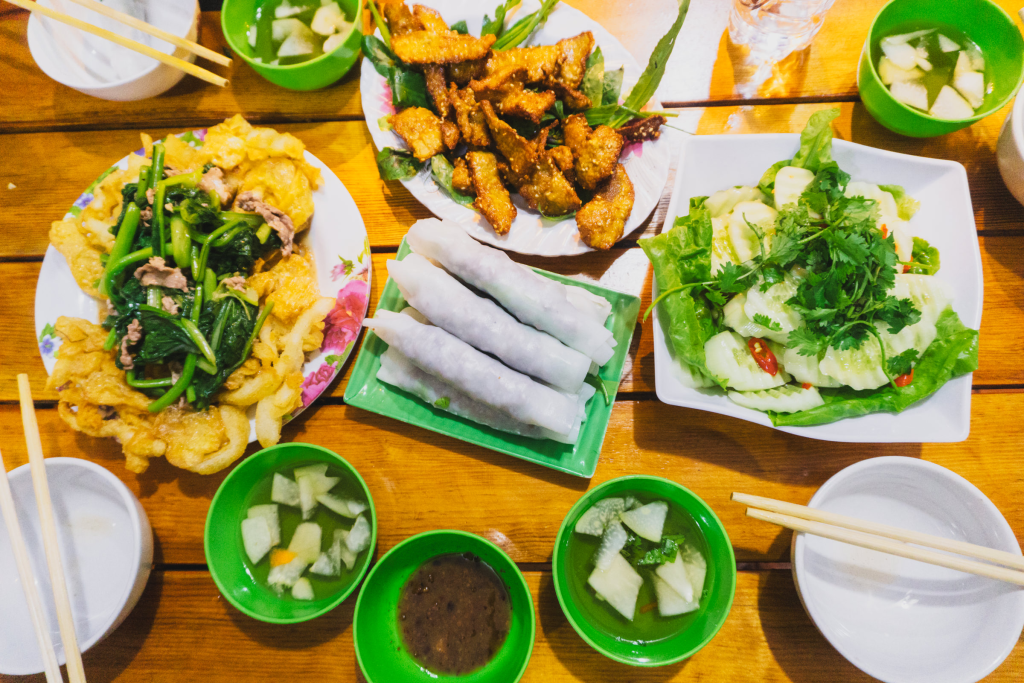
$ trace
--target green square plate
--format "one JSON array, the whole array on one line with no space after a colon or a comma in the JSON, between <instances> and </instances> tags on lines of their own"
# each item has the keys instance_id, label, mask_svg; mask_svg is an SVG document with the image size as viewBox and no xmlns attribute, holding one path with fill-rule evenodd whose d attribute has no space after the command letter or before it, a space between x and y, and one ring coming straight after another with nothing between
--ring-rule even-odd
<instances>
[{"instance_id":1,"label":"green square plate","mask_svg":"<svg viewBox=\"0 0 1024 683\"><path fill-rule=\"evenodd\" d=\"M380 357L388 346L368 329L344 396L345 402L357 407L561 471L588 478L594 474L613 405L605 403L599 391L587 404L587 416L575 445L559 443L551 440L538 440L502 432L453 415L429 405L407 393L377 380ZM612 312L605 325L612 330L617 344L614 356L601 370L599 376L604 382L613 404L641 305L638 297L571 279L539 269L534 269L537 273L560 282L580 287L606 298L612 305ZM389 277L376 309L399 312L407 306L396 285ZM412 251L404 240L396 255L399 261Z\"/></svg>"}]
</instances>

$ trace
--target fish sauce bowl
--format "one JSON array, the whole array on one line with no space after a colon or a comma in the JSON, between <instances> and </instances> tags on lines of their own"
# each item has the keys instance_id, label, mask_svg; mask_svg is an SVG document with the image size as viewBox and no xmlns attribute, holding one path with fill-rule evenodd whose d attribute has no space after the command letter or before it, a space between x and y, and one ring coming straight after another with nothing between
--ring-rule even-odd
<instances>
[{"instance_id":1,"label":"fish sauce bowl","mask_svg":"<svg viewBox=\"0 0 1024 683\"><path fill-rule=\"evenodd\" d=\"M673 664L688 658L704 647L717 633L726 620L734 599L737 578L735 555L726 530L712 509L694 493L676 482L664 478L644 475L629 475L607 481L586 492L567 513L556 538L553 554L553 580L557 598L567 619L580 636L598 652L615 661L634 666L653 667ZM693 615L689 624L673 635L653 641L634 642L611 633L606 619L598 618L583 606L596 601L587 584L586 577L574 574L569 557L569 548L577 521L595 503L603 499L636 492L663 501L690 517L703 539L707 572L700 607ZM622 619L608 608L608 619Z\"/></svg>"},{"instance_id":2,"label":"fish sauce bowl","mask_svg":"<svg viewBox=\"0 0 1024 683\"><path fill-rule=\"evenodd\" d=\"M369 574L357 600L353 622L353 637L357 661L367 683L415 683L431 681L459 681L463 683L517 683L525 671L532 653L536 630L533 599L523 574L506 553L493 543L477 535L457 530L434 530L413 536L398 544L382 557ZM466 674L448 675L429 671L416 661L406 647L400 633L398 607L403 587L412 574L428 561L441 555L471 553L489 566L503 582L508 593L511 609L509 632L500 648L485 665Z\"/></svg>"}]
</instances>

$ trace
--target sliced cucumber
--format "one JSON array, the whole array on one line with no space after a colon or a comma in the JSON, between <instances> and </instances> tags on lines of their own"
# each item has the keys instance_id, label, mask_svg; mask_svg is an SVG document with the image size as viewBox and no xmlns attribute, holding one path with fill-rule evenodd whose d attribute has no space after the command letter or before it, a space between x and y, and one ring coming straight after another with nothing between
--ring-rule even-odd
<instances>
[{"instance_id":1,"label":"sliced cucumber","mask_svg":"<svg viewBox=\"0 0 1024 683\"><path fill-rule=\"evenodd\" d=\"M604 600L629 621L634 619L639 591L643 583L643 579L621 554L615 553L612 557L611 562L607 569L595 569L588 579L588 583L597 593Z\"/></svg>"},{"instance_id":2,"label":"sliced cucumber","mask_svg":"<svg viewBox=\"0 0 1024 683\"><path fill-rule=\"evenodd\" d=\"M293 598L300 600L311 601L315 597L312 585L308 578L301 577L293 584L291 593Z\"/></svg>"},{"instance_id":3,"label":"sliced cucumber","mask_svg":"<svg viewBox=\"0 0 1024 683\"><path fill-rule=\"evenodd\" d=\"M913 69L917 63L918 54L915 48L909 44L904 36L893 36L882 39L880 45L885 55L893 64L902 69Z\"/></svg>"},{"instance_id":4,"label":"sliced cucumber","mask_svg":"<svg viewBox=\"0 0 1024 683\"><path fill-rule=\"evenodd\" d=\"M695 597L699 599L700 592L692 585L690 576L683 561L681 551L672 562L664 563L656 568L655 573L670 586L686 601L693 601Z\"/></svg>"},{"instance_id":5,"label":"sliced cucumber","mask_svg":"<svg viewBox=\"0 0 1024 683\"><path fill-rule=\"evenodd\" d=\"M922 320L926 320L932 323L936 322L939 316L952 302L953 294L949 284L935 276L909 273L896 275L894 286L889 290L892 295L899 299L904 298L911 298L915 305L922 312Z\"/></svg>"},{"instance_id":6,"label":"sliced cucumber","mask_svg":"<svg viewBox=\"0 0 1024 683\"><path fill-rule=\"evenodd\" d=\"M354 518L367 509L367 504L357 501L348 499L344 499L325 493L316 497L317 501L338 514L350 518Z\"/></svg>"},{"instance_id":7,"label":"sliced cucumber","mask_svg":"<svg viewBox=\"0 0 1024 683\"><path fill-rule=\"evenodd\" d=\"M322 47L322 52L326 54L332 52L344 44L351 34L351 31L343 31L330 36L326 39Z\"/></svg>"},{"instance_id":8,"label":"sliced cucumber","mask_svg":"<svg viewBox=\"0 0 1024 683\"><path fill-rule=\"evenodd\" d=\"M878 67L879 75L884 85L890 85L895 82L910 81L914 81L923 78L924 72L916 66L910 69L903 69L897 66L890 60L884 56L880 60Z\"/></svg>"},{"instance_id":9,"label":"sliced cucumber","mask_svg":"<svg viewBox=\"0 0 1024 683\"><path fill-rule=\"evenodd\" d=\"M350 531L343 529L339 529L334 532L334 543L331 549L332 553L337 546L337 553L340 559L345 563L346 567L350 570L354 567L357 559L357 554L350 550L346 542Z\"/></svg>"},{"instance_id":10,"label":"sliced cucumber","mask_svg":"<svg viewBox=\"0 0 1024 683\"><path fill-rule=\"evenodd\" d=\"M798 385L788 384L775 388L757 392L729 392L728 397L734 402L741 406L765 412L770 411L781 413L794 413L824 405L824 401L817 389L813 386L805 389Z\"/></svg>"},{"instance_id":11,"label":"sliced cucumber","mask_svg":"<svg viewBox=\"0 0 1024 683\"><path fill-rule=\"evenodd\" d=\"M618 554L625 545L628 539L628 534L622 524L617 521L612 521L607 527L602 537L601 544L595 554L594 559L595 566L599 569L604 570L608 569L612 561L612 556Z\"/></svg>"},{"instance_id":12,"label":"sliced cucumber","mask_svg":"<svg viewBox=\"0 0 1024 683\"><path fill-rule=\"evenodd\" d=\"M303 519L311 519L318 504L316 499L317 493L317 488L315 480L310 476L301 476L297 478L297 482L299 489L300 505Z\"/></svg>"},{"instance_id":13,"label":"sliced cucumber","mask_svg":"<svg viewBox=\"0 0 1024 683\"><path fill-rule=\"evenodd\" d=\"M322 530L318 524L311 522L303 522L297 526L288 547L289 551L294 553L307 564L315 562L321 552Z\"/></svg>"},{"instance_id":14,"label":"sliced cucumber","mask_svg":"<svg viewBox=\"0 0 1024 683\"><path fill-rule=\"evenodd\" d=\"M339 30L339 24L344 23L344 16L339 6L335 2L331 2L323 5L317 9L309 26L313 32L325 36L329 36L335 33Z\"/></svg>"},{"instance_id":15,"label":"sliced cucumber","mask_svg":"<svg viewBox=\"0 0 1024 683\"><path fill-rule=\"evenodd\" d=\"M913 238L909 231L909 226L907 222L901 219L897 219L888 224L888 227L893 236L897 256L900 261L908 261L912 260L913 250ZM902 264L895 265L897 272L902 272Z\"/></svg>"},{"instance_id":16,"label":"sliced cucumber","mask_svg":"<svg viewBox=\"0 0 1024 683\"><path fill-rule=\"evenodd\" d=\"M659 613L663 617L669 617L696 611L699 607L699 599L686 600L665 581L655 573L652 578L657 600Z\"/></svg>"},{"instance_id":17,"label":"sliced cucumber","mask_svg":"<svg viewBox=\"0 0 1024 683\"><path fill-rule=\"evenodd\" d=\"M699 601L704 588L707 571L707 563L705 558L693 545L688 545L681 549L677 558L681 557L684 566L694 591L694 599Z\"/></svg>"},{"instance_id":18,"label":"sliced cucumber","mask_svg":"<svg viewBox=\"0 0 1024 683\"><path fill-rule=\"evenodd\" d=\"M891 84L890 91L894 99L907 105L923 111L928 111L928 96L927 89L921 81L898 81Z\"/></svg>"},{"instance_id":19,"label":"sliced cucumber","mask_svg":"<svg viewBox=\"0 0 1024 683\"><path fill-rule=\"evenodd\" d=\"M357 554L367 549L370 545L371 527L365 515L360 514L356 519L345 540L345 543L349 550Z\"/></svg>"},{"instance_id":20,"label":"sliced cucumber","mask_svg":"<svg viewBox=\"0 0 1024 683\"><path fill-rule=\"evenodd\" d=\"M251 519L256 518L262 518L266 520L270 533L271 546L279 545L281 541L278 508L278 504L271 504L259 505L250 507L247 512L247 517Z\"/></svg>"},{"instance_id":21,"label":"sliced cucumber","mask_svg":"<svg viewBox=\"0 0 1024 683\"><path fill-rule=\"evenodd\" d=\"M928 113L937 118L952 120L964 119L974 116L974 108L952 87L944 85L940 91L934 103Z\"/></svg>"},{"instance_id":22,"label":"sliced cucumber","mask_svg":"<svg viewBox=\"0 0 1024 683\"><path fill-rule=\"evenodd\" d=\"M300 492L298 484L279 473L275 473L273 477L272 484L271 499L273 502L294 507L300 507Z\"/></svg>"},{"instance_id":23,"label":"sliced cucumber","mask_svg":"<svg viewBox=\"0 0 1024 683\"><path fill-rule=\"evenodd\" d=\"M985 94L985 83L984 74L974 71L966 71L954 75L953 85L956 90L965 98L972 108L976 110L982 106Z\"/></svg>"},{"instance_id":24,"label":"sliced cucumber","mask_svg":"<svg viewBox=\"0 0 1024 683\"><path fill-rule=\"evenodd\" d=\"M787 274L784 280L771 286L767 290L762 292L760 282L747 291L743 308L748 319L755 320L758 314L765 316L778 324L781 330L771 330L764 327L763 337L785 344L791 331L804 325L802 316L786 302L796 294L799 280Z\"/></svg>"},{"instance_id":25,"label":"sliced cucumber","mask_svg":"<svg viewBox=\"0 0 1024 683\"><path fill-rule=\"evenodd\" d=\"M722 216L731 212L738 203L749 201L762 201L764 197L761 191L757 187L738 186L715 192L705 200L705 205L711 214L712 218Z\"/></svg>"},{"instance_id":26,"label":"sliced cucumber","mask_svg":"<svg viewBox=\"0 0 1024 683\"><path fill-rule=\"evenodd\" d=\"M321 552L317 559L310 568L310 572L325 576L334 576L340 574L340 567L341 563L340 556L335 553L329 552ZM332 545L331 552L334 548Z\"/></svg>"},{"instance_id":27,"label":"sliced cucumber","mask_svg":"<svg viewBox=\"0 0 1024 683\"><path fill-rule=\"evenodd\" d=\"M244 519L241 524L241 534L245 551L252 564L258 564L270 551L273 546L271 531L266 519L262 517Z\"/></svg>"},{"instance_id":28,"label":"sliced cucumber","mask_svg":"<svg viewBox=\"0 0 1024 683\"><path fill-rule=\"evenodd\" d=\"M619 513L625 511L626 507L624 499L620 498L606 498L597 502L580 517L574 529L578 533L596 536L602 536L607 525L610 521L618 517Z\"/></svg>"},{"instance_id":29,"label":"sliced cucumber","mask_svg":"<svg viewBox=\"0 0 1024 683\"><path fill-rule=\"evenodd\" d=\"M719 216L711 218L712 228L712 247L711 260L712 274L716 274L725 264L740 262L729 236L729 216Z\"/></svg>"},{"instance_id":30,"label":"sliced cucumber","mask_svg":"<svg viewBox=\"0 0 1024 683\"><path fill-rule=\"evenodd\" d=\"M312 36L312 31L300 20L292 17L286 18L279 17L271 23L272 33L272 40L275 42L283 42L291 36L296 34Z\"/></svg>"},{"instance_id":31,"label":"sliced cucumber","mask_svg":"<svg viewBox=\"0 0 1024 683\"><path fill-rule=\"evenodd\" d=\"M281 565L271 568L268 577L268 585L279 589L283 587L292 587L301 576L309 564L300 557L297 556L286 564Z\"/></svg>"},{"instance_id":32,"label":"sliced cucumber","mask_svg":"<svg viewBox=\"0 0 1024 683\"><path fill-rule=\"evenodd\" d=\"M790 374L797 383L808 383L817 387L827 387L836 388L842 386L839 381L822 373L819 367L819 358L815 356L808 356L800 355L796 349L787 348L784 352L781 360L786 372Z\"/></svg>"},{"instance_id":33,"label":"sliced cucumber","mask_svg":"<svg viewBox=\"0 0 1024 683\"><path fill-rule=\"evenodd\" d=\"M639 536L655 543L660 543L663 529L668 509L668 504L662 501L656 501L635 509L629 510L620 514L620 518L624 524L634 531Z\"/></svg>"},{"instance_id":34,"label":"sliced cucumber","mask_svg":"<svg viewBox=\"0 0 1024 683\"><path fill-rule=\"evenodd\" d=\"M705 344L706 364L710 372L730 387L743 391L755 391L767 389L784 384L790 379L782 368L773 376L759 367L750 352L746 340L733 331L725 331L710 338Z\"/></svg>"},{"instance_id":35,"label":"sliced cucumber","mask_svg":"<svg viewBox=\"0 0 1024 683\"><path fill-rule=\"evenodd\" d=\"M854 197L858 196L875 200L878 208L878 228L892 221L899 220L898 207L892 194L883 190L876 184L860 181L850 181L843 194L847 197Z\"/></svg>"},{"instance_id":36,"label":"sliced cucumber","mask_svg":"<svg viewBox=\"0 0 1024 683\"><path fill-rule=\"evenodd\" d=\"M765 236L765 247L770 246L770 237L774 230L775 221L778 211L760 202L747 201L738 203L729 217L728 231L731 243L740 263L748 261L760 252L760 244L754 231L749 227L748 222L759 228Z\"/></svg>"},{"instance_id":37,"label":"sliced cucumber","mask_svg":"<svg viewBox=\"0 0 1024 683\"><path fill-rule=\"evenodd\" d=\"M940 49L944 53L954 52L961 49L960 45L941 33L937 35Z\"/></svg>"},{"instance_id":38,"label":"sliced cucumber","mask_svg":"<svg viewBox=\"0 0 1024 683\"><path fill-rule=\"evenodd\" d=\"M744 337L764 337L770 330L751 321L744 310L747 299L747 293L740 293L731 299L723 308L723 319L726 325Z\"/></svg>"},{"instance_id":39,"label":"sliced cucumber","mask_svg":"<svg viewBox=\"0 0 1024 683\"><path fill-rule=\"evenodd\" d=\"M624 500L625 509L630 510L635 509L641 507L642 503L636 497L632 496L627 496Z\"/></svg>"},{"instance_id":40,"label":"sliced cucumber","mask_svg":"<svg viewBox=\"0 0 1024 683\"><path fill-rule=\"evenodd\" d=\"M873 335L863 341L859 349L838 350L830 346L819 363L819 369L823 374L833 377L838 381L857 390L874 389L886 384L888 380L881 366L881 355L878 343Z\"/></svg>"},{"instance_id":41,"label":"sliced cucumber","mask_svg":"<svg viewBox=\"0 0 1024 683\"><path fill-rule=\"evenodd\" d=\"M776 176L774 193L775 197L775 207L779 209L789 205L796 205L802 193L814 178L815 174L807 169L799 167L787 166L780 169Z\"/></svg>"}]
</instances>

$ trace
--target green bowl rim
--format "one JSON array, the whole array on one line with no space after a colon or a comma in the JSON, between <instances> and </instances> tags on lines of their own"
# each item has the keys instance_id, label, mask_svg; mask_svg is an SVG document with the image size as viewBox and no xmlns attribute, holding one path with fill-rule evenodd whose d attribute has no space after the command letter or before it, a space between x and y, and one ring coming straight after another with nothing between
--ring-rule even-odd
<instances>
[{"instance_id":1,"label":"green bowl rim","mask_svg":"<svg viewBox=\"0 0 1024 683\"><path fill-rule=\"evenodd\" d=\"M279 443L259 451L240 462L227 476L218 488L211 502L204 527L204 553L209 571L221 595L238 610L250 617L267 623L282 624L302 623L319 617L335 609L353 593L363 580L370 567L377 540L377 515L374 502L368 486L356 468L336 452L319 445L302 442ZM353 474L365 493L371 514L371 537L368 551L371 556L351 583L339 592L337 597L328 605L311 615L288 618L272 617L254 612L236 601L222 583L213 563L210 559L211 551L209 546L213 511L221 494L239 471L257 461L268 452L298 446L316 450L333 457Z\"/></svg>"},{"instance_id":2,"label":"green bowl rim","mask_svg":"<svg viewBox=\"0 0 1024 683\"><path fill-rule=\"evenodd\" d=\"M869 65L872 74L882 86L888 99L907 112L920 116L930 121L947 122L952 124L963 123L969 125L977 122L1001 109L1011 100L1015 97L1024 80L1024 66L1018 75L1016 84L998 104L971 117L960 119L945 119L932 116L928 113L909 106L895 99L887 87L882 83L880 75L871 56L871 44L877 22L882 13L891 5L904 0L889 0L876 14L869 28L862 52ZM1017 28L1013 18L1001 7L992 0L974 0L988 4L1003 15L1012 27ZM858 91L861 89L858 76Z\"/></svg>"},{"instance_id":3,"label":"green bowl rim","mask_svg":"<svg viewBox=\"0 0 1024 683\"><path fill-rule=\"evenodd\" d=\"M229 5L232 0L223 0L220 22L223 35L228 45L234 53L249 65L275 71L286 72L294 69L305 68L315 64L333 55L337 48L330 53L325 53L313 59L289 65L276 65L256 61L237 46L232 39L227 24L225 6ZM343 44L349 40L353 31L362 34L362 12L357 10L356 18L353 23L353 27ZM361 11L363 5L362 0L359 1Z\"/></svg>"},{"instance_id":4,"label":"green bowl rim","mask_svg":"<svg viewBox=\"0 0 1024 683\"><path fill-rule=\"evenodd\" d=\"M532 593L519 566L512 560L504 550L491 541L477 534L455 529L435 529L416 534L396 544L375 563L364 583L364 587L370 585L377 570L395 553L404 546L425 537L451 535L471 539L489 546L507 559L509 563L514 569L520 585L529 597L529 644L524 662L517 675L509 683L517 683L523 676L531 660L536 638L536 611L534 607ZM358 635L358 619L365 590L360 590L353 613L352 626L353 646L360 671L369 683L374 683L363 665Z\"/></svg>"},{"instance_id":5,"label":"green bowl rim","mask_svg":"<svg viewBox=\"0 0 1024 683\"><path fill-rule=\"evenodd\" d=\"M708 644L719 631L728 617L735 597L737 574L735 556L731 541L723 524L713 510L705 501L683 485L666 478L652 475L634 474L614 478L604 482L583 494L566 514L557 533L552 555L552 575L556 596L563 613L580 637L596 651L612 660L632 666L649 667L656 667L674 664L691 657ZM677 488L697 502L709 513L726 539L731 568L732 584L727 603L715 627L702 642L689 650L670 659L654 662L639 662L628 657L607 651L592 640L581 628L566 607L567 598L562 597L564 588L561 584L559 576L559 554L557 550L563 536L567 532L568 522L582 505L614 483L640 480L667 483Z\"/></svg>"}]
</instances>

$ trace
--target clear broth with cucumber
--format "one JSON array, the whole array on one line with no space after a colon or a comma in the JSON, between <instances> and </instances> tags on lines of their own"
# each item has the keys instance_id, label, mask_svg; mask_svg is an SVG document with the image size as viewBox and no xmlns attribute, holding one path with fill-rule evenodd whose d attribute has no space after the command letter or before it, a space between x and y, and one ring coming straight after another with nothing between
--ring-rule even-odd
<instances>
[{"instance_id":1,"label":"clear broth with cucumber","mask_svg":"<svg viewBox=\"0 0 1024 683\"><path fill-rule=\"evenodd\" d=\"M265 0L257 6L254 20L249 28L248 41L254 58L266 64L285 65L297 64L317 58L337 47L331 41L337 36L347 36L355 19L354 13L346 7L347 3L336 0ZM325 35L317 31L315 19L320 8L335 5L339 17L346 23L337 25L334 34ZM295 24L290 24L291 30L285 30L289 26L281 24L275 29L274 22L296 19L305 28L300 28ZM303 54L294 54L296 45L300 46ZM289 40L292 47L283 49Z\"/></svg>"},{"instance_id":2,"label":"clear broth with cucumber","mask_svg":"<svg viewBox=\"0 0 1024 683\"><path fill-rule=\"evenodd\" d=\"M322 549L330 545L336 529L350 529L355 520L346 518L319 504L311 519L303 520L301 509L278 503L278 511L281 535L281 542L278 547L287 548L297 526L304 521L317 523L322 528ZM350 571L342 563L340 576L329 577L307 571L302 575L309 579L314 591L315 600L330 597L353 581L364 561L367 550L358 554L356 564ZM273 503L271 496L273 473L269 473L254 487L240 510L239 525L246 516L248 509L253 506ZM365 497L358 482L351 480L345 471L330 466L326 474L330 477L339 477L341 481L331 490L332 494L364 502ZM268 577L271 568L268 557L264 557L256 566L251 563L240 540L238 550L248 574L261 586L269 588ZM294 469L322 463L313 460L294 464L279 472L291 480ZM281 600L295 600L288 589L279 594ZM372 524L371 512L368 508L364 513Z\"/></svg>"},{"instance_id":3,"label":"clear broth with cucumber","mask_svg":"<svg viewBox=\"0 0 1024 683\"><path fill-rule=\"evenodd\" d=\"M631 623L606 602L598 597L586 581L594 569L593 558L601 543L601 538L573 532L568 544L567 561L570 592L576 597L576 603L588 621L607 633L624 641L640 645L667 639L687 629L703 611L705 597L709 592L714 573L709 565L703 589L700 610L671 617L662 617L658 612L655 590L650 577L656 567L636 568L644 580L639 592L636 613ZM685 545L694 547L707 561L711 557L707 542L694 519L682 509L661 497L638 491L621 491L609 496L616 498L635 497L643 504L661 501L668 502L668 512L663 529L663 536L685 536Z\"/></svg>"}]
</instances>

